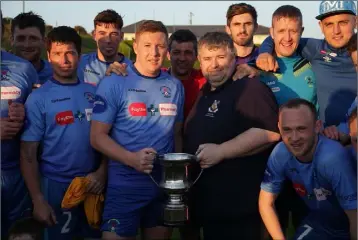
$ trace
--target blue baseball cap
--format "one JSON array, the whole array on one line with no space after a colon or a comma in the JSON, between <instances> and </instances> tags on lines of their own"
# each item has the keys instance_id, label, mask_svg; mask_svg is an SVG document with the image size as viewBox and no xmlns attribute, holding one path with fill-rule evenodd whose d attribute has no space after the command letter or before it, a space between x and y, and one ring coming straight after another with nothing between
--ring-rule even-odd
<instances>
[{"instance_id":1,"label":"blue baseball cap","mask_svg":"<svg viewBox=\"0 0 358 240\"><path fill-rule=\"evenodd\" d=\"M322 1L320 5L319 14L316 18L316 19L321 20L326 17L332 15L343 13L346 13L356 15L357 13L356 5L355 5L354 1Z\"/></svg>"}]
</instances>

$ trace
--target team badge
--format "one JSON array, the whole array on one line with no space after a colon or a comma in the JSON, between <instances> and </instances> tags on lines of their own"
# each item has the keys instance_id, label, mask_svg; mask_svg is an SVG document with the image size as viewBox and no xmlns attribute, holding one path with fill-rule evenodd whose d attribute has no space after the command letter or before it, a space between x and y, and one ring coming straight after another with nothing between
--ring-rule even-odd
<instances>
[{"instance_id":1,"label":"team badge","mask_svg":"<svg viewBox=\"0 0 358 240\"><path fill-rule=\"evenodd\" d=\"M95 95L90 92L86 92L85 91L84 96L88 101L90 103L94 103L95 97Z\"/></svg>"},{"instance_id":2,"label":"team badge","mask_svg":"<svg viewBox=\"0 0 358 240\"><path fill-rule=\"evenodd\" d=\"M170 98L171 96L171 90L170 88L166 86L164 86L160 87L160 89L161 93L165 96L163 97Z\"/></svg>"},{"instance_id":3,"label":"team badge","mask_svg":"<svg viewBox=\"0 0 358 240\"><path fill-rule=\"evenodd\" d=\"M208 111L211 113L215 113L219 110L218 107L219 103L220 105L220 101L214 100L213 104L209 107Z\"/></svg>"},{"instance_id":4,"label":"team badge","mask_svg":"<svg viewBox=\"0 0 358 240\"><path fill-rule=\"evenodd\" d=\"M116 232L116 230L117 226L121 223L116 219L111 219L106 223L108 223L108 227L110 232Z\"/></svg>"}]
</instances>

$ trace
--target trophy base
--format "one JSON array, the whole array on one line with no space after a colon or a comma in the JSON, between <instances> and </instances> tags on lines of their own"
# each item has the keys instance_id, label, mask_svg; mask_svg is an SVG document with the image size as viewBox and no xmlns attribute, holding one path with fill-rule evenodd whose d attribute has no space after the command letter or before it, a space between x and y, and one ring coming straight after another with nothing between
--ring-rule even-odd
<instances>
[{"instance_id":1,"label":"trophy base","mask_svg":"<svg viewBox=\"0 0 358 240\"><path fill-rule=\"evenodd\" d=\"M188 208L182 199L182 196L178 197L178 195L174 196L173 195L169 197L169 201L165 204L164 209L163 224L166 226L176 227L186 225L189 219L189 212ZM170 201L172 200L176 199L175 200L177 201Z\"/></svg>"}]
</instances>

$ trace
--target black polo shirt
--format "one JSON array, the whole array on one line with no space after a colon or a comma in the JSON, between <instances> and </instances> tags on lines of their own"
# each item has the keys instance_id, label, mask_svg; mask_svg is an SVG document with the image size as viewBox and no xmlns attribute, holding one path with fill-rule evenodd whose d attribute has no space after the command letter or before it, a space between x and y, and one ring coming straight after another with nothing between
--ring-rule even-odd
<instances>
[{"instance_id":1,"label":"black polo shirt","mask_svg":"<svg viewBox=\"0 0 358 240\"><path fill-rule=\"evenodd\" d=\"M189 115L185 125L184 136L184 151L194 155L200 144L209 143L221 144L231 139L251 128L259 128L277 132L278 114L278 106L275 98L271 90L257 79L244 78L236 81L229 80L214 91L211 92L209 82L204 86L200 93L192 111ZM237 218L238 214L250 213L258 213L258 196L260 189L260 185L267 161L272 148L251 156L232 159L226 159L211 168L205 169L200 179L194 186L191 193L194 206L195 218L199 217L207 220L211 218Z\"/></svg>"}]
</instances>

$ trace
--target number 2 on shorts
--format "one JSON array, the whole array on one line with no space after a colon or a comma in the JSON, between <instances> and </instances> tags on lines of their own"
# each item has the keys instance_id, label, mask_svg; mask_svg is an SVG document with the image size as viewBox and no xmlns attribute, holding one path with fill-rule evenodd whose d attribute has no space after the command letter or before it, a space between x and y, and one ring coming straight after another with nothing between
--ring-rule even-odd
<instances>
[{"instance_id":1,"label":"number 2 on shorts","mask_svg":"<svg viewBox=\"0 0 358 240\"><path fill-rule=\"evenodd\" d=\"M310 233L308 232L311 232L313 228L306 224L302 227L305 227L306 229L297 239L297 240L301 240L306 236Z\"/></svg>"},{"instance_id":2,"label":"number 2 on shorts","mask_svg":"<svg viewBox=\"0 0 358 240\"><path fill-rule=\"evenodd\" d=\"M70 227L69 229L68 227L72 218L72 213L69 211L65 211L67 212L63 212L63 215L67 215L67 219L61 230L61 234L64 234L69 232L70 231Z\"/></svg>"}]
</instances>

